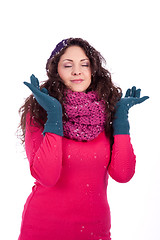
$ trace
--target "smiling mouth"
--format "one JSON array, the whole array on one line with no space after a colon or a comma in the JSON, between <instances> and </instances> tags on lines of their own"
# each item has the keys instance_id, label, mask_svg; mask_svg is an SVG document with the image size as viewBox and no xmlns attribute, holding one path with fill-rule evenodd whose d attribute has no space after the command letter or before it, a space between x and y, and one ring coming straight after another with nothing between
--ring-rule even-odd
<instances>
[{"instance_id":1,"label":"smiling mouth","mask_svg":"<svg viewBox=\"0 0 160 240\"><path fill-rule=\"evenodd\" d=\"M80 83L84 81L83 79L74 79L76 80L71 80L71 82L76 83Z\"/></svg>"}]
</instances>

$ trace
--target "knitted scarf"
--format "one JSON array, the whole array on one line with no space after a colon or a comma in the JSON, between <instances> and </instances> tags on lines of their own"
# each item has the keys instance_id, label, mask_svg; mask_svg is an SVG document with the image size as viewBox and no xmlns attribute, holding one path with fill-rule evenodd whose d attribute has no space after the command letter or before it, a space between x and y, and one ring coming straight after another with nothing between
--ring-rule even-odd
<instances>
[{"instance_id":1,"label":"knitted scarf","mask_svg":"<svg viewBox=\"0 0 160 240\"><path fill-rule=\"evenodd\" d=\"M97 137L104 129L105 125L105 121L106 117L105 112L105 107L104 102L103 100L99 101L98 100L98 96L96 92L92 91L87 93L81 92L74 92L70 90L66 90L64 94L64 98L63 101L65 113L65 118L68 120L63 120L63 126L64 136L70 139L76 140L79 141L90 141Z\"/></svg>"}]
</instances>

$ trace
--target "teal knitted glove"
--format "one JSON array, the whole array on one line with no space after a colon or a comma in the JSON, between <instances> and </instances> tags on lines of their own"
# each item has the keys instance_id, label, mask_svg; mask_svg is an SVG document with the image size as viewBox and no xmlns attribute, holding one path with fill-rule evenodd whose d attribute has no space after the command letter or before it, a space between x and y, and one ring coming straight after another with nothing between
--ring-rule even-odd
<instances>
[{"instance_id":1,"label":"teal knitted glove","mask_svg":"<svg viewBox=\"0 0 160 240\"><path fill-rule=\"evenodd\" d=\"M48 95L48 93L47 89L43 88L41 91L39 87L39 82L37 78L32 74L30 78L31 82L31 83L24 82L25 85L33 92L34 96L39 104L47 111L47 120L45 125L43 134L45 134L45 132L49 132L54 133L58 135L63 136L63 132L62 115L62 107L59 101L56 99Z\"/></svg>"},{"instance_id":2,"label":"teal knitted glove","mask_svg":"<svg viewBox=\"0 0 160 240\"><path fill-rule=\"evenodd\" d=\"M137 89L137 91L135 86L131 88L133 89L128 89L124 98L121 98L119 102L116 105L115 119L113 121L113 135L128 134L129 136L129 130L130 128L128 118L128 112L131 107L137 104L139 104L143 102L149 98L148 96L143 96L145 97L140 98L140 95L141 89Z\"/></svg>"}]
</instances>

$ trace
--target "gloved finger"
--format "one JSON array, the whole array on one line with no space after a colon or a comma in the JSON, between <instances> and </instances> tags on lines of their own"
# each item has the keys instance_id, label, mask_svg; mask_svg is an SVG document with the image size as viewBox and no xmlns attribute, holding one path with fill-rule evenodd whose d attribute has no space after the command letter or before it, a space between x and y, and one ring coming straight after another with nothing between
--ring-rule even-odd
<instances>
[{"instance_id":1,"label":"gloved finger","mask_svg":"<svg viewBox=\"0 0 160 240\"><path fill-rule=\"evenodd\" d=\"M131 88L130 90L129 88L126 92L125 97L130 97Z\"/></svg>"},{"instance_id":2,"label":"gloved finger","mask_svg":"<svg viewBox=\"0 0 160 240\"><path fill-rule=\"evenodd\" d=\"M131 90L130 98L131 97L135 97L136 93L136 87L134 85Z\"/></svg>"},{"instance_id":3,"label":"gloved finger","mask_svg":"<svg viewBox=\"0 0 160 240\"><path fill-rule=\"evenodd\" d=\"M135 93L135 97L138 98L140 98L141 89L137 89Z\"/></svg>"},{"instance_id":4,"label":"gloved finger","mask_svg":"<svg viewBox=\"0 0 160 240\"><path fill-rule=\"evenodd\" d=\"M37 89L33 84L26 82L23 83L35 94L37 94L41 91Z\"/></svg>"},{"instance_id":5,"label":"gloved finger","mask_svg":"<svg viewBox=\"0 0 160 240\"><path fill-rule=\"evenodd\" d=\"M39 89L39 81L34 75L33 73L30 78L31 82L31 84L32 84L37 88Z\"/></svg>"},{"instance_id":6,"label":"gloved finger","mask_svg":"<svg viewBox=\"0 0 160 240\"><path fill-rule=\"evenodd\" d=\"M46 94L48 94L48 90L46 88L42 88L41 91L42 92Z\"/></svg>"},{"instance_id":7,"label":"gloved finger","mask_svg":"<svg viewBox=\"0 0 160 240\"><path fill-rule=\"evenodd\" d=\"M148 96L145 96L141 98L137 98L136 100L136 104L139 104L143 102L149 98Z\"/></svg>"},{"instance_id":8,"label":"gloved finger","mask_svg":"<svg viewBox=\"0 0 160 240\"><path fill-rule=\"evenodd\" d=\"M23 82L26 86L30 88L31 87L31 83L25 82Z\"/></svg>"}]
</instances>

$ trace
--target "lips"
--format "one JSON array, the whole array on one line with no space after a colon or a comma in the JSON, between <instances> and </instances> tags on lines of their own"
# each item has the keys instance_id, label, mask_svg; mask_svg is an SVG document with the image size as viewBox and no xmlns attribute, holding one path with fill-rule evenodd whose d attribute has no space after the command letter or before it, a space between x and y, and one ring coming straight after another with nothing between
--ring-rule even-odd
<instances>
[{"instance_id":1,"label":"lips","mask_svg":"<svg viewBox=\"0 0 160 240\"><path fill-rule=\"evenodd\" d=\"M85 80L81 79L73 79L75 80L71 80L71 82L79 84L78 83L84 82L83 81Z\"/></svg>"}]
</instances>

